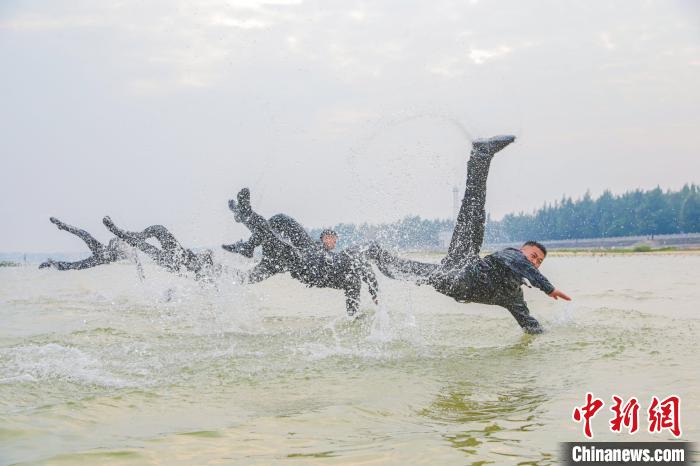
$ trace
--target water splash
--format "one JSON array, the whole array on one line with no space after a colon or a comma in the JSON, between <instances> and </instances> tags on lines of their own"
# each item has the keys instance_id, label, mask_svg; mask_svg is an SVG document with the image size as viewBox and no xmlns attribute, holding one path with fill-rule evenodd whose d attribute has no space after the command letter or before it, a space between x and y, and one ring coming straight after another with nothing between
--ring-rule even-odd
<instances>
[{"instance_id":1,"label":"water splash","mask_svg":"<svg viewBox=\"0 0 700 466\"><path fill-rule=\"evenodd\" d=\"M3 372L7 371L11 373L1 380L5 383L17 383L38 380L44 381L57 379L89 385L120 388L129 387L134 385L115 376L103 368L101 362L91 355L76 348L67 347L56 343L51 343L43 345L32 345L3 349L0 356L9 362L3 367Z\"/></svg>"},{"instance_id":2,"label":"water splash","mask_svg":"<svg viewBox=\"0 0 700 466\"><path fill-rule=\"evenodd\" d=\"M554 323L558 326L564 326L572 324L575 320L575 316L576 306L573 302L565 302L561 307L562 311L557 313L554 319Z\"/></svg>"}]
</instances>

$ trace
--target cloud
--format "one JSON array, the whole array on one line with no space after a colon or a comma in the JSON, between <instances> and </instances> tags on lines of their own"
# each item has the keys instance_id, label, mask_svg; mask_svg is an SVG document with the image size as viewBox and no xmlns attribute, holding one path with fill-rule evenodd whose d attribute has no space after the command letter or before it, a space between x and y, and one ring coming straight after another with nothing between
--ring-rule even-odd
<instances>
[{"instance_id":1,"label":"cloud","mask_svg":"<svg viewBox=\"0 0 700 466\"><path fill-rule=\"evenodd\" d=\"M228 5L237 8L259 10L269 7L280 6L288 6L301 5L304 0L230 0L228 1L218 1L194 2L197 4L213 7L220 7L224 5Z\"/></svg>"},{"instance_id":2,"label":"cloud","mask_svg":"<svg viewBox=\"0 0 700 466\"><path fill-rule=\"evenodd\" d=\"M363 9L355 9L348 12L348 16L352 19L356 21L361 22L367 19L367 11Z\"/></svg>"},{"instance_id":3,"label":"cloud","mask_svg":"<svg viewBox=\"0 0 700 466\"><path fill-rule=\"evenodd\" d=\"M263 21L264 20L250 18L248 19L241 19L226 15L216 14L210 18L210 24L214 26L221 26L245 29L262 29L270 27L270 23Z\"/></svg>"},{"instance_id":4,"label":"cloud","mask_svg":"<svg viewBox=\"0 0 700 466\"><path fill-rule=\"evenodd\" d=\"M483 49L470 47L468 53L444 57L438 62L428 65L427 69L429 73L448 78L454 78L465 74L470 66L476 65L478 66L490 61L504 58L515 50L515 47L504 45L489 49Z\"/></svg>"},{"instance_id":5,"label":"cloud","mask_svg":"<svg viewBox=\"0 0 700 466\"><path fill-rule=\"evenodd\" d=\"M697 145L698 69L697 22L663 2L585 4L558 2L527 4L512 0L494 3L441 0L434 2L337 2L286 0L171 0L96 2L92 0L53 0L46 2L9 2L19 6L2 12L0 50L6 62L0 80L10 92L0 111L8 136L0 141L0 153L11 154L7 172L16 174L1 188L8 199L32 182L53 189L51 208L68 209L80 202L86 217L99 215L120 184L94 183L90 197L75 188L88 180L104 180L100 161L132 153L137 171L109 169L143 188L141 196L159 196L175 205L190 202L193 186L201 181L203 198L216 199L223 195L213 187L248 182L262 172L270 184L305 197L319 160L328 161L334 183L345 187L358 183L341 163L346 154L395 154L393 178L377 172L377 185L394 186L397 173L415 172L414 156L455 153L460 161L469 138L460 133L442 147L437 142L455 120L475 135L522 130L518 151L535 154L543 167L573 165L578 177L562 177L537 185L527 184L517 160L497 165L499 185L526 194L517 198L490 196L492 214L532 208L567 191L573 194L609 187L621 190L640 185L641 173L664 186L685 181L698 163L692 152ZM327 208L338 221L414 213L431 216L450 211L449 191L445 202L413 194L405 184L396 198L378 192L385 204L405 198L405 205L387 212L353 195ZM24 213L13 233L4 233L0 243L14 234L13 245L30 244L21 233L35 230L31 220L54 212L37 212L42 201L24 196L0 210L6 219ZM330 222L320 205L299 201L270 187L268 208L292 210L311 225ZM134 222L154 220L138 194L126 191L114 205L133 210ZM187 231L191 214L203 216L193 204L181 211L163 214L159 221ZM664 152L671 159L666 179L654 173L657 159L645 156ZM390 115L416 115L414 124L387 124ZM600 164L590 163L592 153L612 169L600 173ZM39 175L33 167L60 160ZM262 166L266 156L285 161ZM667 141L679 141L677 150L667 151ZM647 134L646 138L620 137L616 134ZM636 162L630 169L627 157L620 154L634 154ZM192 180L189 185L169 184L169 180ZM203 224L200 231L215 233L218 229ZM310 172L287 170L308 165Z\"/></svg>"},{"instance_id":6,"label":"cloud","mask_svg":"<svg viewBox=\"0 0 700 466\"><path fill-rule=\"evenodd\" d=\"M24 16L0 21L0 29L4 29L19 32L40 32L87 28L92 28L104 25L106 23L102 18L94 16L78 16L62 18L51 18L40 16Z\"/></svg>"},{"instance_id":7,"label":"cloud","mask_svg":"<svg viewBox=\"0 0 700 466\"><path fill-rule=\"evenodd\" d=\"M504 57L513 51L513 48L506 46L501 46L491 49L482 49L472 48L469 53L469 59L475 64L480 65L488 61Z\"/></svg>"},{"instance_id":8,"label":"cloud","mask_svg":"<svg viewBox=\"0 0 700 466\"><path fill-rule=\"evenodd\" d=\"M601 46L609 50L615 49L616 48L616 44L612 41L610 34L606 32L601 32L598 36Z\"/></svg>"}]
</instances>

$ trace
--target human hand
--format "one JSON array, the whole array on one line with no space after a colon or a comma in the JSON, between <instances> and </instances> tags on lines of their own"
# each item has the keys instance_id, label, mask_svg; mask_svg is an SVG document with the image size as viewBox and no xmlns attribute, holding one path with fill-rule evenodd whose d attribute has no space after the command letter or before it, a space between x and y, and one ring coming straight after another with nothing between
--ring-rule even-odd
<instances>
[{"instance_id":1,"label":"human hand","mask_svg":"<svg viewBox=\"0 0 700 466\"><path fill-rule=\"evenodd\" d=\"M555 290L548 294L548 296L549 296L556 300L560 298L561 298L567 301L571 301L572 300L568 295L561 291L557 289L555 289Z\"/></svg>"}]
</instances>

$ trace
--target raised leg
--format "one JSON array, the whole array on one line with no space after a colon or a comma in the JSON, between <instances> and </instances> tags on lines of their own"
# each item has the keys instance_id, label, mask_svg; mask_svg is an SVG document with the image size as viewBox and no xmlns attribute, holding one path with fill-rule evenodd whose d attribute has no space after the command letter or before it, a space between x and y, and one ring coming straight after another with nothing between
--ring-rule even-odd
<instances>
[{"instance_id":1,"label":"raised leg","mask_svg":"<svg viewBox=\"0 0 700 466\"><path fill-rule=\"evenodd\" d=\"M109 216L103 217L103 223L108 230L131 246L135 247L147 254L151 256L157 255L163 251L145 241L149 237L143 232L132 232L124 230L116 226Z\"/></svg>"},{"instance_id":2,"label":"raised leg","mask_svg":"<svg viewBox=\"0 0 700 466\"><path fill-rule=\"evenodd\" d=\"M443 260L443 266L451 266L461 264L470 258L478 256L484 238L486 187L489 169L493 155L504 148L515 140L515 136L498 136L488 139L474 140L470 158L468 162L468 171L465 192L452 236L447 255Z\"/></svg>"},{"instance_id":3,"label":"raised leg","mask_svg":"<svg viewBox=\"0 0 700 466\"><path fill-rule=\"evenodd\" d=\"M382 247L375 241L373 241L365 245L349 248L352 252L356 250L374 263L384 275L390 278L420 281L428 277L438 268L437 264L426 263L400 258L392 254Z\"/></svg>"},{"instance_id":4,"label":"raised leg","mask_svg":"<svg viewBox=\"0 0 700 466\"><path fill-rule=\"evenodd\" d=\"M148 227L141 232L144 241L150 238L155 238L160 243L163 250L186 250L176 239L172 233L168 229L161 225L154 225Z\"/></svg>"},{"instance_id":5,"label":"raised leg","mask_svg":"<svg viewBox=\"0 0 700 466\"><path fill-rule=\"evenodd\" d=\"M91 235L86 231L67 224L54 217L50 217L50 221L56 225L60 230L64 230L77 236L85 242L93 254L97 256L103 251L104 245L97 240Z\"/></svg>"},{"instance_id":6,"label":"raised leg","mask_svg":"<svg viewBox=\"0 0 700 466\"><path fill-rule=\"evenodd\" d=\"M250 205L250 193L247 188L243 188L237 195L237 202L233 200L229 200L229 207L234 213L236 220L244 224L259 240L263 245L268 244L278 257L280 259L290 260L295 257L298 257L299 253L295 247L287 243L278 237L267 220L259 214L253 211Z\"/></svg>"},{"instance_id":7,"label":"raised leg","mask_svg":"<svg viewBox=\"0 0 700 466\"><path fill-rule=\"evenodd\" d=\"M177 270L183 262L186 256L187 251L183 248L179 244L171 233L164 227L159 225L151 226L140 232L131 232L121 229L115 225L109 216L103 218L104 225L116 236L124 241L128 244L140 250L149 256L160 265L171 270ZM157 248L145 241L150 238L155 238L160 242L162 249Z\"/></svg>"},{"instance_id":8,"label":"raised leg","mask_svg":"<svg viewBox=\"0 0 700 466\"><path fill-rule=\"evenodd\" d=\"M314 242L300 223L290 216L283 214L276 214L268 220L271 229L278 235L288 239L296 247L301 249L306 248L313 247ZM249 258L253 257L254 249L264 243L264 239L260 234L252 233L249 239L245 241L241 241L231 244L222 245L222 248L230 252L237 253Z\"/></svg>"},{"instance_id":9,"label":"raised leg","mask_svg":"<svg viewBox=\"0 0 700 466\"><path fill-rule=\"evenodd\" d=\"M294 247L302 249L314 247L315 243L301 224L293 218L284 214L277 214L269 219L270 226L275 233L289 239Z\"/></svg>"}]
</instances>

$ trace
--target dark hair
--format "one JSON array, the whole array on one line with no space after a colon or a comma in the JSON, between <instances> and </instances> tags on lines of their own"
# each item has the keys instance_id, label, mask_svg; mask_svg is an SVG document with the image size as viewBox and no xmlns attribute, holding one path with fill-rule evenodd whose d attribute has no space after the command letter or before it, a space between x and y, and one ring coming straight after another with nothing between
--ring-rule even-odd
<instances>
[{"instance_id":1,"label":"dark hair","mask_svg":"<svg viewBox=\"0 0 700 466\"><path fill-rule=\"evenodd\" d=\"M338 235L334 230L330 229L324 229L321 233L319 238L321 238L322 240L323 237L328 235L338 237Z\"/></svg>"},{"instance_id":2,"label":"dark hair","mask_svg":"<svg viewBox=\"0 0 700 466\"><path fill-rule=\"evenodd\" d=\"M533 240L529 240L524 243L523 246L533 246L539 248L543 253L545 257L547 255L547 251L546 247L542 244L538 242Z\"/></svg>"}]
</instances>

